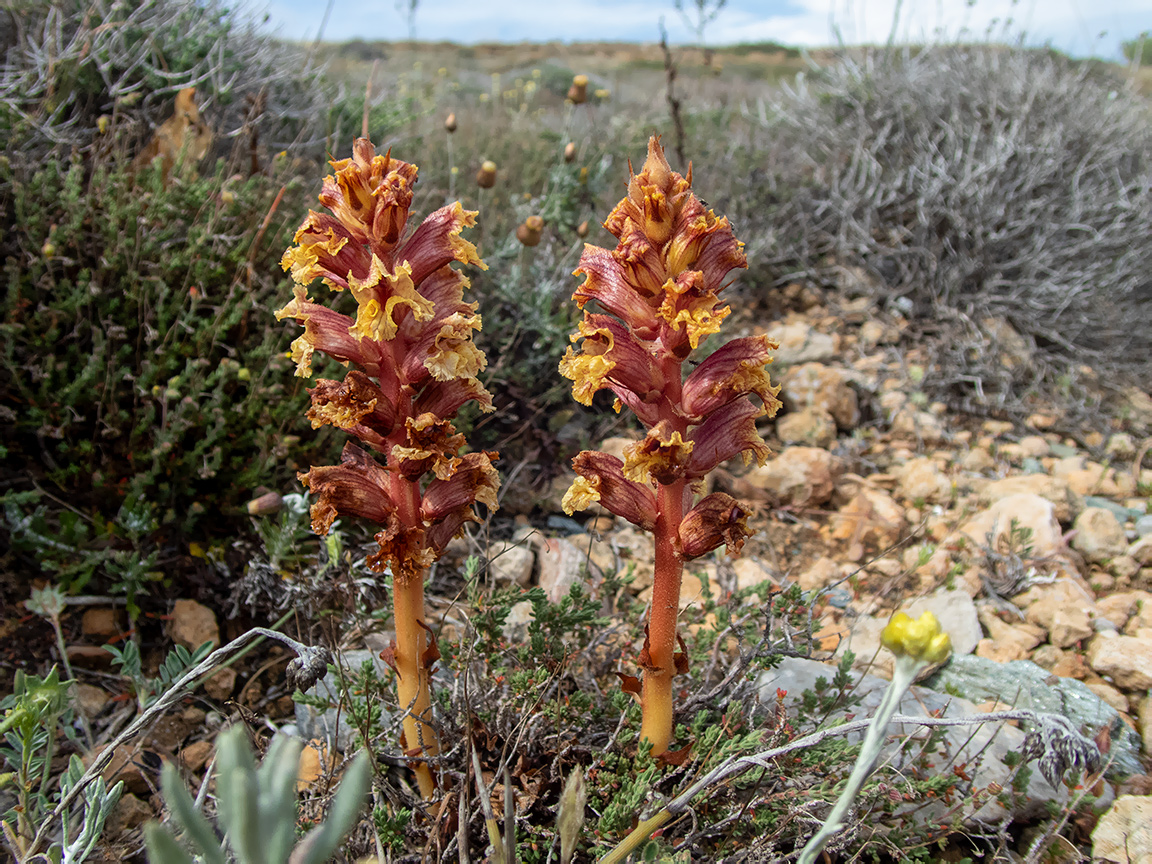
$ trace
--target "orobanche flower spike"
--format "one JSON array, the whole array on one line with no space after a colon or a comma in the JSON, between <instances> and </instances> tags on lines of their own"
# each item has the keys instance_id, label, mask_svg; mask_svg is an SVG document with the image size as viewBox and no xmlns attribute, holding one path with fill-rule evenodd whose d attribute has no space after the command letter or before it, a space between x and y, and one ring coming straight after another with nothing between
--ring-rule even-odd
<instances>
[{"instance_id":1,"label":"orobanche flower spike","mask_svg":"<svg viewBox=\"0 0 1152 864\"><path fill-rule=\"evenodd\" d=\"M338 466L314 467L299 477L317 499L311 509L313 531L326 535L337 515L360 516L379 524L378 551L367 559L372 570L392 573L396 639L388 659L397 672L399 701L406 711L404 747L410 756L434 756L439 750L431 718L428 677L439 651L424 616L423 581L425 572L467 521L478 521L472 506L478 501L495 510L499 483L492 452L460 453L465 443L450 421L469 399L491 412L491 398L476 376L487 364L471 336L482 327L475 305L462 301L468 278L448 265L454 261L484 267L473 245L459 235L476 219L457 202L433 212L413 231L406 230L417 166L377 153L367 138L354 143L353 158L331 162L336 175L325 178L319 200L331 213L310 212L281 261L297 284L294 299L275 314L304 324L305 331L291 346L299 377L309 377L315 350L352 366L342 381L318 380L310 391L312 428L330 424L351 433L367 447L347 443ZM318 277L333 291L349 291L358 305L355 319L310 300L305 288ZM430 797L435 785L428 765L419 761L415 767L422 794Z\"/></svg>"},{"instance_id":2,"label":"orobanche flower spike","mask_svg":"<svg viewBox=\"0 0 1152 864\"><path fill-rule=\"evenodd\" d=\"M645 438L625 450L623 461L604 452L584 451L572 461L577 477L562 502L567 513L597 504L655 535L655 579L645 644L637 661L643 669L641 738L649 740L654 756L666 752L672 733L672 677L687 668L686 654L677 651L677 615L683 563L726 545L730 554L738 553L747 535L746 514L732 497L718 492L699 498L705 476L719 464L739 454L762 464L769 452L756 430L756 418L775 414L780 405L766 369L776 344L763 335L733 340L707 357L685 378L682 365L705 337L718 332L730 309L718 299L727 274L747 262L726 218L716 216L691 192L691 178L672 171L656 136L651 139L643 169L629 178L628 193L603 224L619 241L615 251L586 245L576 275L586 278L573 296L582 310L592 301L604 312L586 312L572 341L581 343L579 352L569 348L559 368L572 381L575 400L589 406L598 390L607 389L616 394L615 409L630 408L648 430Z\"/></svg>"}]
</instances>

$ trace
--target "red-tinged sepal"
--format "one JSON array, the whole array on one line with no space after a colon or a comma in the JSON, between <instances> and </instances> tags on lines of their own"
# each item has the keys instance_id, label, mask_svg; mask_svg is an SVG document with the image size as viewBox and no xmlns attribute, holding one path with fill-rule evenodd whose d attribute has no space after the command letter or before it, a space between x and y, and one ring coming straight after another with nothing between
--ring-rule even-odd
<instances>
[{"instance_id":1,"label":"red-tinged sepal","mask_svg":"<svg viewBox=\"0 0 1152 864\"><path fill-rule=\"evenodd\" d=\"M294 281L305 287L319 276L333 290L342 290L348 287L348 277L364 279L370 269L371 253L342 223L331 215L309 211L308 215L295 234L295 246L289 248L281 258L281 267L290 272Z\"/></svg>"},{"instance_id":2,"label":"red-tinged sepal","mask_svg":"<svg viewBox=\"0 0 1152 864\"><path fill-rule=\"evenodd\" d=\"M308 300L305 290L299 286L295 286L293 300L275 313L277 319L292 318L305 326L305 332L292 343L291 355L297 366L296 373L297 377L311 377L311 361L315 351L320 351L342 362L351 362L362 367L369 375L379 375L381 356L379 347L371 342L357 339L349 332L355 323L351 318Z\"/></svg>"},{"instance_id":3,"label":"red-tinged sepal","mask_svg":"<svg viewBox=\"0 0 1152 864\"><path fill-rule=\"evenodd\" d=\"M616 672L617 677L620 679L622 692L631 694L638 702L642 694L642 684L639 678L620 672Z\"/></svg>"},{"instance_id":4,"label":"red-tinged sepal","mask_svg":"<svg viewBox=\"0 0 1152 864\"><path fill-rule=\"evenodd\" d=\"M391 478L387 469L381 465L367 452L349 442L345 445L339 466L313 466L308 473L299 473L298 477L316 499L310 509L313 531L322 535L327 534L338 515L360 516L378 523L385 523L396 508L389 494Z\"/></svg>"},{"instance_id":5,"label":"red-tinged sepal","mask_svg":"<svg viewBox=\"0 0 1152 864\"><path fill-rule=\"evenodd\" d=\"M439 382L433 381L427 384L415 401L413 408L414 413L419 414L428 412L443 417L451 417L467 402L475 400L482 412L488 413L494 410L491 395L476 378Z\"/></svg>"},{"instance_id":6,"label":"red-tinged sepal","mask_svg":"<svg viewBox=\"0 0 1152 864\"><path fill-rule=\"evenodd\" d=\"M679 529L679 538L682 555L687 560L695 559L712 551L723 544L730 555L736 555L742 547L746 538L752 533L747 525L747 512L743 510L735 499L724 493L716 492L705 497L683 517Z\"/></svg>"},{"instance_id":7,"label":"red-tinged sepal","mask_svg":"<svg viewBox=\"0 0 1152 864\"><path fill-rule=\"evenodd\" d=\"M720 464L742 453L747 464L753 457L761 465L768 459L771 450L762 442L754 421L764 413L746 397L742 397L709 415L689 436L695 445L685 474L686 479L693 480L701 478Z\"/></svg>"},{"instance_id":8,"label":"red-tinged sepal","mask_svg":"<svg viewBox=\"0 0 1152 864\"><path fill-rule=\"evenodd\" d=\"M702 362L688 377L684 383L682 393L682 405L685 413L694 418L702 418L742 396L753 393L763 401L766 416L774 416L782 404L777 397L780 388L771 384L767 368L772 361L772 350L778 348L778 344L765 335L733 340L717 350Z\"/></svg>"},{"instance_id":9,"label":"red-tinged sepal","mask_svg":"<svg viewBox=\"0 0 1152 864\"><path fill-rule=\"evenodd\" d=\"M390 154L378 155L368 138L357 138L353 146L353 158L331 161L336 176L325 177L319 199L353 234L360 242L371 244L376 252L388 252L399 239L407 220L417 174L417 166L392 158Z\"/></svg>"},{"instance_id":10,"label":"red-tinged sepal","mask_svg":"<svg viewBox=\"0 0 1152 864\"><path fill-rule=\"evenodd\" d=\"M625 519L643 530L650 531L656 526L657 504L655 496L648 487L625 478L623 471L624 463L615 456L597 451L583 451L573 459L572 465L578 476L563 498L562 507L569 516L598 502L611 512Z\"/></svg>"},{"instance_id":11,"label":"red-tinged sepal","mask_svg":"<svg viewBox=\"0 0 1152 864\"><path fill-rule=\"evenodd\" d=\"M367 557L367 567L374 572L383 572L387 567L391 569L394 583L409 583L416 579L422 579L424 573L436 559L434 551L428 547L424 526L405 526L394 512L390 512L385 519L376 520L386 526L374 538L379 546L378 551Z\"/></svg>"},{"instance_id":12,"label":"red-tinged sepal","mask_svg":"<svg viewBox=\"0 0 1152 864\"><path fill-rule=\"evenodd\" d=\"M635 281L628 278L630 274L618 259L622 254L620 250L613 252L596 246L586 245L574 275L584 277L585 281L572 295L581 310L589 300L595 300L604 310L629 323L636 335L641 338L654 338L658 324L653 308L633 285Z\"/></svg>"},{"instance_id":13,"label":"red-tinged sepal","mask_svg":"<svg viewBox=\"0 0 1152 864\"><path fill-rule=\"evenodd\" d=\"M451 421L441 419L432 413L426 413L405 419L406 443L393 445L389 455L389 465L401 476L410 481L418 480L426 471L433 470L438 476L447 477L460 460L456 455L465 442L464 435L457 434Z\"/></svg>"},{"instance_id":14,"label":"red-tinged sepal","mask_svg":"<svg viewBox=\"0 0 1152 864\"><path fill-rule=\"evenodd\" d=\"M664 387L664 380L651 355L637 338L623 323L606 315L586 313L584 319L578 323L579 332L571 337L573 342L583 339L579 355L569 348L560 364L559 373L573 381L573 396L584 405L591 405L593 396L599 389L610 387L615 391L623 389L633 392L641 402L652 402L659 398Z\"/></svg>"},{"instance_id":15,"label":"red-tinged sepal","mask_svg":"<svg viewBox=\"0 0 1152 864\"><path fill-rule=\"evenodd\" d=\"M413 281L419 284L429 275L452 261L476 265L484 269L488 269L478 255L474 245L460 236L463 228L475 226L477 211L465 211L458 201L430 213L412 235L396 252L396 259L406 261L411 265Z\"/></svg>"},{"instance_id":16,"label":"red-tinged sepal","mask_svg":"<svg viewBox=\"0 0 1152 864\"><path fill-rule=\"evenodd\" d=\"M497 454L482 451L467 454L459 458L447 477L435 479L429 484L423 495L421 506L421 516L427 523L435 523L445 519L451 514L466 511L470 514L472 505L477 502L484 504L493 511L498 507L497 493L499 488L499 476L492 462ZM457 526L464 524L462 519Z\"/></svg>"},{"instance_id":17,"label":"red-tinged sepal","mask_svg":"<svg viewBox=\"0 0 1152 864\"><path fill-rule=\"evenodd\" d=\"M673 431L668 420L661 420L646 434L645 438L624 448L624 475L627 479L642 483L655 482L669 486L683 476L694 446L692 441L684 441L679 431Z\"/></svg>"},{"instance_id":18,"label":"red-tinged sepal","mask_svg":"<svg viewBox=\"0 0 1152 864\"><path fill-rule=\"evenodd\" d=\"M441 657L436 637L434 632L424 621L417 619L416 623L427 635L427 647L421 652L420 659L421 666L426 670L431 672L435 664Z\"/></svg>"},{"instance_id":19,"label":"red-tinged sepal","mask_svg":"<svg viewBox=\"0 0 1152 864\"><path fill-rule=\"evenodd\" d=\"M308 389L312 404L306 414L315 429L327 424L351 432L376 447L381 446L384 438L390 434L396 423L396 409L380 388L365 374L355 369L348 372L344 380L340 382L324 379L316 380L316 387Z\"/></svg>"},{"instance_id":20,"label":"red-tinged sepal","mask_svg":"<svg viewBox=\"0 0 1152 864\"><path fill-rule=\"evenodd\" d=\"M676 639L678 645L681 650L674 653L673 658L675 674L679 675L688 673L690 667L686 645L682 637L677 632Z\"/></svg>"}]
</instances>

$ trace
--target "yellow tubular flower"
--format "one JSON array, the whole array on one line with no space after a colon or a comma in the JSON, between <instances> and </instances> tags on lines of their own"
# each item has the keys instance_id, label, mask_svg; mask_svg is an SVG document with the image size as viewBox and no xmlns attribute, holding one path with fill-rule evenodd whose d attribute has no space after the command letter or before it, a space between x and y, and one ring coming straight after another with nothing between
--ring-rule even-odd
<instances>
[{"instance_id":1,"label":"yellow tubular flower","mask_svg":"<svg viewBox=\"0 0 1152 864\"><path fill-rule=\"evenodd\" d=\"M949 635L942 631L939 619L931 612L924 612L919 619L914 620L906 613L898 612L892 618L881 634L881 643L899 657L906 656L931 664L943 662L950 655L952 648Z\"/></svg>"}]
</instances>

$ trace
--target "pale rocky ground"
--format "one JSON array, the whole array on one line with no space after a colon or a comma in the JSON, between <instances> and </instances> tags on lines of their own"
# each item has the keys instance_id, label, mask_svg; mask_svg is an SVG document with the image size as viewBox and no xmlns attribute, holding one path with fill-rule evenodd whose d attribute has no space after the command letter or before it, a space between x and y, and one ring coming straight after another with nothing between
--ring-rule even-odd
<instances>
[{"instance_id":1,"label":"pale rocky ground","mask_svg":"<svg viewBox=\"0 0 1152 864\"><path fill-rule=\"evenodd\" d=\"M1147 514L1152 471L1136 461L1152 423L1152 400L1144 392L1129 390L1111 434L1089 433L1080 442L1061 435L1058 409L1041 406L1023 423L951 417L943 404L930 404L916 386L929 374L916 350L895 350L904 322L877 316L869 300L861 299L835 317L818 305L769 325L746 325L742 333L766 332L781 342L774 369L786 409L761 427L776 454L765 466L719 471L714 485L753 505L756 534L739 559L694 561L685 577L681 605L699 604L701 570L723 591L769 580L781 587L796 582L816 600L815 658L832 665L850 648L859 672L890 678L892 656L879 648L879 633L894 611L935 611L952 637L957 659L927 684L967 696L983 711L1013 706L1067 712L1088 735L1108 730L1113 791L1148 790L1148 785L1119 786L1123 778L1146 774L1152 741L1152 515ZM634 562L640 601L651 583L651 539L601 511L578 531L553 518L554 537L526 528L492 557L498 579L542 586L556 599L575 581L610 570ZM1151 797L1120 794L1093 834L1094 860L1152 861ZM555 513L569 478L557 478L549 509ZM603 440L599 448L618 454L630 437ZM1027 362L1026 348L1002 362ZM1002 338L1008 324L994 322Z\"/></svg>"},{"instance_id":2,"label":"pale rocky ground","mask_svg":"<svg viewBox=\"0 0 1152 864\"><path fill-rule=\"evenodd\" d=\"M831 316L818 304L770 325L745 324L740 333L767 332L782 343L773 369L786 409L761 427L776 455L763 467L725 466L712 482L749 504L756 533L735 561L719 556L692 563L685 575L681 606L701 603L702 573L714 591L730 591L767 581L778 587L798 583L815 604L813 661L791 660L761 685L799 693L851 649L864 693L874 701L891 671L891 656L879 647L879 634L892 612L933 610L953 638L955 658L914 693L905 713L945 707L954 714L1015 706L1063 712L1086 733L1109 743L1108 808L1093 832L1093 860L1152 862L1152 800L1146 775L1152 740L1152 517L1147 513L1152 469L1140 467L1144 438L1152 428L1152 398L1130 390L1113 434L1090 433L1080 442L1060 435L1057 410L1041 407L1022 424L950 416L944 405L928 403L917 386L929 374L916 350L897 349L904 323L898 318L881 318L868 300L858 300ZM512 488L504 497L504 513L540 506L552 515L544 532L523 522L514 537L489 548L490 575L496 584L540 585L557 600L575 583L635 565L632 589L643 602L651 592L652 538L601 511L562 517L559 502L571 478L559 476L544 501ZM212 610L181 599L174 608L170 637L189 648L220 635ZM1010 726L980 733L995 757L1019 747L1023 732ZM516 637L531 616L530 604L519 604L508 620L508 636ZM211 683L213 698L227 698L235 686L235 673L227 670ZM977 783L1003 782L1005 768L987 757ZM1030 788L1033 798L1069 799L1036 775ZM211 747L200 741L181 755L205 762ZM599 444L616 455L632 438L616 436ZM1004 815L985 809L981 819ZM461 555L475 550L461 542Z\"/></svg>"}]
</instances>

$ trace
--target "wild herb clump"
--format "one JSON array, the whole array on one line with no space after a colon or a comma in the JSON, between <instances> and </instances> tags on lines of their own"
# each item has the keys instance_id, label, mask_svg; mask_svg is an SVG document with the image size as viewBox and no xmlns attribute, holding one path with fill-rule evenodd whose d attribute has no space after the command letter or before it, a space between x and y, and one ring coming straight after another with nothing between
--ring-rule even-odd
<instances>
[{"instance_id":1,"label":"wild herb clump","mask_svg":"<svg viewBox=\"0 0 1152 864\"><path fill-rule=\"evenodd\" d=\"M1152 334L1131 324L1152 314L1152 245L1152 143L1147 102L1123 82L1091 63L1078 63L1052 53L988 47L940 46L851 57L797 80L761 111L758 120L772 135L771 174L758 175L768 187L753 198L776 206L750 208L748 216L765 224L774 258L837 283L845 265L865 267L875 279L873 289L916 323L920 334L938 334L933 394L967 410L1022 410L1029 391L1037 387L1069 403L1080 364L1090 364L1106 379L1117 373L1148 377Z\"/></svg>"},{"instance_id":2,"label":"wild herb clump","mask_svg":"<svg viewBox=\"0 0 1152 864\"><path fill-rule=\"evenodd\" d=\"M272 152L309 142L323 143L327 124L315 122L326 115L333 103L332 89L323 82L321 66L310 55L257 29L257 23L214 1L166 0L127 3L32 0L19 6L20 26L13 29L0 70L0 125L7 155L15 160L20 153L36 160L60 145L100 151L116 146L137 145L170 113L172 96L183 87L197 87L219 128L235 132L217 144L221 156L232 151L261 159L264 148Z\"/></svg>"}]
</instances>

